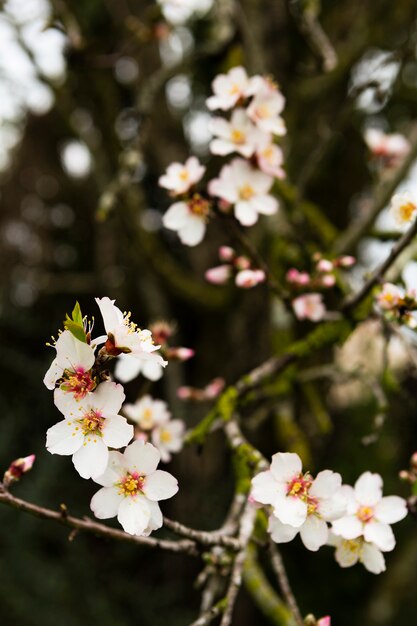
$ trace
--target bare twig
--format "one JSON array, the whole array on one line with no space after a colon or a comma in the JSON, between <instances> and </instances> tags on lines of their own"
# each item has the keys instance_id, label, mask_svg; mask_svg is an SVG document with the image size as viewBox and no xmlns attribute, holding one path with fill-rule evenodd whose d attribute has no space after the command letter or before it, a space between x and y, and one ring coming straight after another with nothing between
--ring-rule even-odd
<instances>
[{"instance_id":1,"label":"bare twig","mask_svg":"<svg viewBox=\"0 0 417 626\"><path fill-rule=\"evenodd\" d=\"M376 284L381 281L384 275L401 253L409 244L417 233L417 219L401 238L396 242L386 260L378 267L374 271L358 292L346 300L342 306L342 311L349 311L360 303L369 293Z\"/></svg>"},{"instance_id":2,"label":"bare twig","mask_svg":"<svg viewBox=\"0 0 417 626\"><path fill-rule=\"evenodd\" d=\"M298 28L303 35L308 45L321 62L322 67L325 72L330 72L336 68L338 61L337 55L334 48L327 35L324 31L315 12L309 8L302 7L300 0L290 0L289 5L291 13Z\"/></svg>"},{"instance_id":3,"label":"bare twig","mask_svg":"<svg viewBox=\"0 0 417 626\"><path fill-rule=\"evenodd\" d=\"M230 626L232 618L234 607L238 593L242 583L243 573L243 569L246 557L246 551L254 526L256 514L256 508L248 500L241 517L239 537L242 547L236 556L233 565L228 589L226 595L226 602L220 626Z\"/></svg>"},{"instance_id":4,"label":"bare twig","mask_svg":"<svg viewBox=\"0 0 417 626\"><path fill-rule=\"evenodd\" d=\"M184 552L191 555L196 556L200 554L194 541L187 539L179 541L175 541L130 535L124 532L93 521L88 518L80 519L67 515L63 515L62 510L56 511L36 505L15 497L1 485L0 490L0 502L9 506L43 519L49 519L76 530L85 532L109 539L133 543L144 546L166 550L173 552Z\"/></svg>"},{"instance_id":5,"label":"bare twig","mask_svg":"<svg viewBox=\"0 0 417 626\"><path fill-rule=\"evenodd\" d=\"M304 626L304 621L294 595L292 591L281 555L275 543L271 539L269 550L270 548L271 564L279 583L281 591L296 621L299 626Z\"/></svg>"},{"instance_id":6,"label":"bare twig","mask_svg":"<svg viewBox=\"0 0 417 626\"><path fill-rule=\"evenodd\" d=\"M211 608L189 626L206 626L210 623L223 612L225 605L225 601L221 599L216 605Z\"/></svg>"},{"instance_id":7,"label":"bare twig","mask_svg":"<svg viewBox=\"0 0 417 626\"><path fill-rule=\"evenodd\" d=\"M238 550L241 547L239 541L235 538L226 535L219 531L201 531L190 528L176 521L174 521L164 517L164 525L177 534L193 540L203 545L210 546L219 545L230 548L234 550Z\"/></svg>"}]
</instances>

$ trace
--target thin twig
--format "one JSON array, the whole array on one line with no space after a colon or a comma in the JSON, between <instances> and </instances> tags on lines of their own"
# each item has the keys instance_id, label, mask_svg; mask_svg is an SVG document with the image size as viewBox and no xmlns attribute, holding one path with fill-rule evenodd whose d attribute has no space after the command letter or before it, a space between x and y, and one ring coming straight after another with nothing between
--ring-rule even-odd
<instances>
[{"instance_id":1,"label":"thin twig","mask_svg":"<svg viewBox=\"0 0 417 626\"><path fill-rule=\"evenodd\" d=\"M294 595L291 588L285 568L281 555L275 543L271 539L269 550L270 548L271 563L278 580L281 591L296 621L299 626L304 626L304 621Z\"/></svg>"},{"instance_id":2,"label":"thin twig","mask_svg":"<svg viewBox=\"0 0 417 626\"><path fill-rule=\"evenodd\" d=\"M144 546L166 550L173 552L183 552L193 556L199 556L200 553L194 541L187 539L175 541L130 535L121 530L114 529L103 524L95 522L87 518L83 519L76 518L68 515L63 515L62 511L56 511L36 505L15 497L1 485L0 487L0 503L4 504L43 519L49 519L76 530L85 532L109 539L133 543Z\"/></svg>"},{"instance_id":3,"label":"thin twig","mask_svg":"<svg viewBox=\"0 0 417 626\"><path fill-rule=\"evenodd\" d=\"M298 28L303 35L308 45L321 63L323 69L326 73L334 70L337 65L338 61L337 55L333 46L318 20L317 16L313 10L299 6L301 5L300 0L290 0L289 4L291 13Z\"/></svg>"},{"instance_id":4,"label":"thin twig","mask_svg":"<svg viewBox=\"0 0 417 626\"><path fill-rule=\"evenodd\" d=\"M416 219L406 233L396 242L386 260L375 270L357 293L347 299L342 306L341 310L345 312L350 310L358 305L369 293L376 284L381 281L384 275L401 253L409 244L417 233L417 221Z\"/></svg>"},{"instance_id":5,"label":"thin twig","mask_svg":"<svg viewBox=\"0 0 417 626\"><path fill-rule=\"evenodd\" d=\"M218 545L230 548L234 550L238 550L241 547L239 541L235 538L224 534L220 531L201 531L190 528L176 521L164 517L164 525L177 534L186 537L206 546L213 546Z\"/></svg>"},{"instance_id":6,"label":"thin twig","mask_svg":"<svg viewBox=\"0 0 417 626\"><path fill-rule=\"evenodd\" d=\"M237 553L233 565L229 585L226 595L226 602L220 626L230 626L232 620L233 612L238 593L242 584L243 576L243 569L246 557L246 549L253 531L256 514L256 509L253 504L248 501L247 502L240 521L240 526L239 539L242 546L241 550Z\"/></svg>"},{"instance_id":7,"label":"thin twig","mask_svg":"<svg viewBox=\"0 0 417 626\"><path fill-rule=\"evenodd\" d=\"M216 605L211 608L190 625L191 626L206 626L210 623L223 612L225 605L225 601L221 599Z\"/></svg>"}]
</instances>

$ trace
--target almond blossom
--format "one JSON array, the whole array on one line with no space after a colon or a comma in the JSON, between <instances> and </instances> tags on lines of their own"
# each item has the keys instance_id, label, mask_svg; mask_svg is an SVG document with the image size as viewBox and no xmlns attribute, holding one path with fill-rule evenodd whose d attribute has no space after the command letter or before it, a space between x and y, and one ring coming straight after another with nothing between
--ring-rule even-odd
<instances>
[{"instance_id":1,"label":"almond blossom","mask_svg":"<svg viewBox=\"0 0 417 626\"><path fill-rule=\"evenodd\" d=\"M323 302L322 295L318 293L311 293L299 296L292 301L292 305L296 316L299 320L308 320L316 322L322 320L326 312L326 308Z\"/></svg>"},{"instance_id":2,"label":"almond blossom","mask_svg":"<svg viewBox=\"0 0 417 626\"><path fill-rule=\"evenodd\" d=\"M336 562L343 568L351 567L360 561L367 570L374 574L379 574L386 570L384 555L381 550L374 544L366 541L361 537L354 539L348 540L341 537L337 536L330 532L328 544L336 548L335 553Z\"/></svg>"},{"instance_id":3,"label":"almond blossom","mask_svg":"<svg viewBox=\"0 0 417 626\"><path fill-rule=\"evenodd\" d=\"M258 219L258 214L272 215L278 211L278 201L268 193L273 183L273 178L261 171L252 167L247 161L238 158L222 168L219 178L211 180L208 187L209 193L222 199L234 205L234 213L239 222L245 226L252 226Z\"/></svg>"},{"instance_id":4,"label":"almond blossom","mask_svg":"<svg viewBox=\"0 0 417 626\"><path fill-rule=\"evenodd\" d=\"M354 488L347 486L343 486L343 491L347 501L347 515L333 522L332 530L334 534L348 540L352 540L363 537L366 542L374 544L380 551L391 551L395 546L395 538L390 525L403 519L407 514L406 500L397 496L382 497L383 482L380 475L365 471L356 482Z\"/></svg>"},{"instance_id":5,"label":"almond blossom","mask_svg":"<svg viewBox=\"0 0 417 626\"><path fill-rule=\"evenodd\" d=\"M283 110L285 105L285 97L277 90L270 90L266 91L261 91L255 95L247 109L247 113L249 117L257 126L261 130L265 132L280 136L285 135L286 131L285 123L280 114Z\"/></svg>"},{"instance_id":6,"label":"almond blossom","mask_svg":"<svg viewBox=\"0 0 417 626\"><path fill-rule=\"evenodd\" d=\"M123 383L129 382L141 374L150 381L157 381L163 376L164 366L159 360L139 360L129 354L123 354L123 353L118 356L114 372L116 379Z\"/></svg>"},{"instance_id":7,"label":"almond blossom","mask_svg":"<svg viewBox=\"0 0 417 626\"><path fill-rule=\"evenodd\" d=\"M211 110L219 109L224 110L228 110L235 106L239 100L246 98L251 92L251 81L248 77L245 68L238 66L233 68L226 74L217 75L212 84L214 95L206 100L207 107Z\"/></svg>"},{"instance_id":8,"label":"almond blossom","mask_svg":"<svg viewBox=\"0 0 417 626\"><path fill-rule=\"evenodd\" d=\"M266 279L266 275L264 271L259 269L256 270L248 269L237 272L235 279L235 282L238 287L248 289L253 287L265 281Z\"/></svg>"},{"instance_id":9,"label":"almond blossom","mask_svg":"<svg viewBox=\"0 0 417 626\"><path fill-rule=\"evenodd\" d=\"M404 193L395 194L391 200L390 213L394 219L397 225L403 227L408 225L417 217L417 206L408 192L402 192Z\"/></svg>"},{"instance_id":10,"label":"almond blossom","mask_svg":"<svg viewBox=\"0 0 417 626\"><path fill-rule=\"evenodd\" d=\"M208 269L205 273L205 277L207 281L211 283L216 285L220 285L224 284L228 281L232 274L232 265L225 265L216 266Z\"/></svg>"},{"instance_id":11,"label":"almond blossom","mask_svg":"<svg viewBox=\"0 0 417 626\"><path fill-rule=\"evenodd\" d=\"M387 165L392 166L397 164L401 158L407 155L410 149L410 143L404 136L399 133L386 134L382 130L375 128L370 128L365 131L365 141L374 156L384 159L387 163Z\"/></svg>"},{"instance_id":12,"label":"almond blossom","mask_svg":"<svg viewBox=\"0 0 417 626\"><path fill-rule=\"evenodd\" d=\"M161 460L168 463L171 459L171 453L179 452L182 448L185 429L184 421L180 420L172 420L171 415L166 403L160 400L155 400L151 396L147 395L140 399L134 404L126 404L123 408L124 412L130 420L137 424L141 432L135 434L139 438L143 438L143 432L149 433L153 444L157 447L161 455Z\"/></svg>"},{"instance_id":13,"label":"almond blossom","mask_svg":"<svg viewBox=\"0 0 417 626\"><path fill-rule=\"evenodd\" d=\"M163 225L169 229L177 232L182 243L189 246L193 246L197 245L203 240L206 229L206 223L210 208L209 202L196 193L192 198L187 201L179 202L175 203L169 207L163 218Z\"/></svg>"},{"instance_id":14,"label":"almond blossom","mask_svg":"<svg viewBox=\"0 0 417 626\"><path fill-rule=\"evenodd\" d=\"M106 350L109 355L116 356L125 353L142 362L150 362L157 363L163 367L167 364L160 355L154 353L161 347L154 344L151 331L146 329L142 330L130 319L131 313L123 313L114 303L114 301L105 296L104 298L95 298L102 315L107 337L104 337Z\"/></svg>"},{"instance_id":15,"label":"almond blossom","mask_svg":"<svg viewBox=\"0 0 417 626\"><path fill-rule=\"evenodd\" d=\"M339 518L346 512L346 502L341 489L342 480L340 474L325 469L317 475L302 497L306 497L307 509L307 516L302 526L296 527L282 523L275 515L270 515L268 529L273 540L278 543L285 543L291 541L299 532L302 541L306 548L312 551L316 551L328 542L329 532L327 523Z\"/></svg>"},{"instance_id":16,"label":"almond blossom","mask_svg":"<svg viewBox=\"0 0 417 626\"><path fill-rule=\"evenodd\" d=\"M95 355L93 346L78 340L69 330L65 330L59 336L55 344L56 353L56 357L46 373L43 381L47 388L51 390L55 388L58 381L62 390L71 394L78 399L82 398L96 387L96 383L94 379L91 371L95 361Z\"/></svg>"},{"instance_id":17,"label":"almond blossom","mask_svg":"<svg viewBox=\"0 0 417 626\"><path fill-rule=\"evenodd\" d=\"M152 444L135 441L126 448L123 454L114 451L110 453L107 468L103 475L94 479L102 488L93 496L90 506L95 516L100 519L107 519L116 517L126 532L131 535L146 536L163 525L163 520L158 501L170 498L178 492L178 481L168 472L157 469L160 458L160 453Z\"/></svg>"},{"instance_id":18,"label":"almond blossom","mask_svg":"<svg viewBox=\"0 0 417 626\"><path fill-rule=\"evenodd\" d=\"M253 155L262 139L263 135L250 120L244 109L238 108L233 111L230 122L221 117L217 117L211 120L210 129L215 138L210 142L210 149L213 154L222 155L227 155L236 152L247 158Z\"/></svg>"},{"instance_id":19,"label":"almond blossom","mask_svg":"<svg viewBox=\"0 0 417 626\"><path fill-rule=\"evenodd\" d=\"M261 141L260 145L257 149L256 154L258 166L260 170L269 175L279 179L284 179L286 175L283 168L284 158L282 150L280 147L273 143L268 139Z\"/></svg>"},{"instance_id":20,"label":"almond blossom","mask_svg":"<svg viewBox=\"0 0 417 626\"><path fill-rule=\"evenodd\" d=\"M181 195L189 191L191 187L192 187L200 181L204 174L206 169L199 161L197 157L192 156L183 164L176 162L169 165L166 171L166 173L159 178L159 185L164 188L170 191L171 195L176 196Z\"/></svg>"},{"instance_id":21,"label":"almond blossom","mask_svg":"<svg viewBox=\"0 0 417 626\"><path fill-rule=\"evenodd\" d=\"M103 474L107 466L109 455L108 447L119 448L126 446L133 437L133 427L129 425L124 417L118 415L125 397L122 386L107 380L98 386L96 390L82 398L77 399L60 389L55 389L54 400L57 407L64 415L64 420L49 428L47 432L46 447L51 454L72 455L73 464L80 475L84 478L95 478Z\"/></svg>"}]
</instances>

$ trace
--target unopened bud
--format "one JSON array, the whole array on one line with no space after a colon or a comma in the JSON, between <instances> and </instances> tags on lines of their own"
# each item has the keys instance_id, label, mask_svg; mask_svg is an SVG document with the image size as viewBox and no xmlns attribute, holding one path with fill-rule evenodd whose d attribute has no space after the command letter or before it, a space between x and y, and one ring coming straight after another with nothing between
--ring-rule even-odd
<instances>
[{"instance_id":1,"label":"unopened bud","mask_svg":"<svg viewBox=\"0 0 417 626\"><path fill-rule=\"evenodd\" d=\"M336 262L337 265L341 267L349 267L353 266L356 262L356 258L352 256L343 256L339 258L338 258Z\"/></svg>"},{"instance_id":2,"label":"unopened bud","mask_svg":"<svg viewBox=\"0 0 417 626\"><path fill-rule=\"evenodd\" d=\"M266 277L264 270L252 270L248 269L246 270L239 271L235 278L235 282L238 287L247 289L255 286L262 282L264 282Z\"/></svg>"},{"instance_id":3,"label":"unopened bud","mask_svg":"<svg viewBox=\"0 0 417 626\"><path fill-rule=\"evenodd\" d=\"M236 255L235 251L232 247L228 246L221 246L219 249L219 256L220 260L224 262L228 262L232 261L235 257Z\"/></svg>"},{"instance_id":4,"label":"unopened bud","mask_svg":"<svg viewBox=\"0 0 417 626\"><path fill-rule=\"evenodd\" d=\"M330 261L326 259L320 259L317 264L317 269L319 272L326 273L331 272L333 269L333 263Z\"/></svg>"},{"instance_id":5,"label":"unopened bud","mask_svg":"<svg viewBox=\"0 0 417 626\"><path fill-rule=\"evenodd\" d=\"M150 328L154 342L158 345L165 345L174 332L174 326L168 322L161 320L159 320L150 325Z\"/></svg>"},{"instance_id":6,"label":"unopened bud","mask_svg":"<svg viewBox=\"0 0 417 626\"><path fill-rule=\"evenodd\" d=\"M188 360L195 355L195 351L189 348L183 347L174 347L167 350L166 357L170 360L172 359L181 361L183 362Z\"/></svg>"},{"instance_id":7,"label":"unopened bud","mask_svg":"<svg viewBox=\"0 0 417 626\"><path fill-rule=\"evenodd\" d=\"M331 618L330 616L326 616L321 618L317 621L317 626L331 626Z\"/></svg>"},{"instance_id":8,"label":"unopened bud","mask_svg":"<svg viewBox=\"0 0 417 626\"><path fill-rule=\"evenodd\" d=\"M213 284L217 285L221 285L227 282L231 275L231 266L227 265L221 265L208 269L205 273L205 277L207 281Z\"/></svg>"},{"instance_id":9,"label":"unopened bud","mask_svg":"<svg viewBox=\"0 0 417 626\"><path fill-rule=\"evenodd\" d=\"M402 470L399 472L399 476L400 480L407 482L411 481L411 477L409 472L406 470Z\"/></svg>"},{"instance_id":10,"label":"unopened bud","mask_svg":"<svg viewBox=\"0 0 417 626\"><path fill-rule=\"evenodd\" d=\"M336 282L335 276L331 274L329 274L327 275L322 277L321 280L321 284L325 287L329 288L334 286Z\"/></svg>"},{"instance_id":11,"label":"unopened bud","mask_svg":"<svg viewBox=\"0 0 417 626\"><path fill-rule=\"evenodd\" d=\"M235 259L234 264L237 270L246 270L250 268L251 264L251 263L248 257L241 255Z\"/></svg>"},{"instance_id":12,"label":"unopened bud","mask_svg":"<svg viewBox=\"0 0 417 626\"><path fill-rule=\"evenodd\" d=\"M5 473L3 479L3 483L7 486L14 482L17 482L21 478L23 474L31 470L35 461L36 456L33 454L26 457L15 459L17 460L13 461L8 469Z\"/></svg>"}]
</instances>

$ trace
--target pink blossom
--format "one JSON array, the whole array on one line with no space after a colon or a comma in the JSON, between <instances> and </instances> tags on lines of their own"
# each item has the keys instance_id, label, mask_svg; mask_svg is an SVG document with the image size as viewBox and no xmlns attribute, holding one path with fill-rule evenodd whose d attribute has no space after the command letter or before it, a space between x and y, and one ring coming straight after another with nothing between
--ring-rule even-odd
<instances>
[{"instance_id":1,"label":"pink blossom","mask_svg":"<svg viewBox=\"0 0 417 626\"><path fill-rule=\"evenodd\" d=\"M221 261L225 262L229 262L233 260L235 258L236 254L235 250L229 246L221 246L219 249L219 257Z\"/></svg>"},{"instance_id":2,"label":"pink blossom","mask_svg":"<svg viewBox=\"0 0 417 626\"><path fill-rule=\"evenodd\" d=\"M228 281L231 276L232 269L230 265L221 265L208 269L205 273L205 277L207 281L213 284L220 285L224 284Z\"/></svg>"},{"instance_id":3,"label":"pink blossom","mask_svg":"<svg viewBox=\"0 0 417 626\"><path fill-rule=\"evenodd\" d=\"M246 270L239 271L235 278L235 282L238 287L243 288L252 288L260 283L265 281L266 277L264 270L252 270L248 269Z\"/></svg>"},{"instance_id":4,"label":"pink blossom","mask_svg":"<svg viewBox=\"0 0 417 626\"><path fill-rule=\"evenodd\" d=\"M200 164L198 158L194 157L190 157L185 164L175 162L169 165L166 171L166 173L159 178L159 185L170 191L173 196L181 195L189 191L191 187L201 180L206 168Z\"/></svg>"},{"instance_id":5,"label":"pink blossom","mask_svg":"<svg viewBox=\"0 0 417 626\"><path fill-rule=\"evenodd\" d=\"M303 320L307 319L316 322L322 320L326 312L325 306L322 300L322 295L318 293L311 293L300 296L292 301L292 305L296 316L299 320Z\"/></svg>"},{"instance_id":6,"label":"pink blossom","mask_svg":"<svg viewBox=\"0 0 417 626\"><path fill-rule=\"evenodd\" d=\"M292 268L286 273L286 278L288 282L300 285L308 285L310 281L310 277L308 273L304 272L299 272L296 268Z\"/></svg>"}]
</instances>

